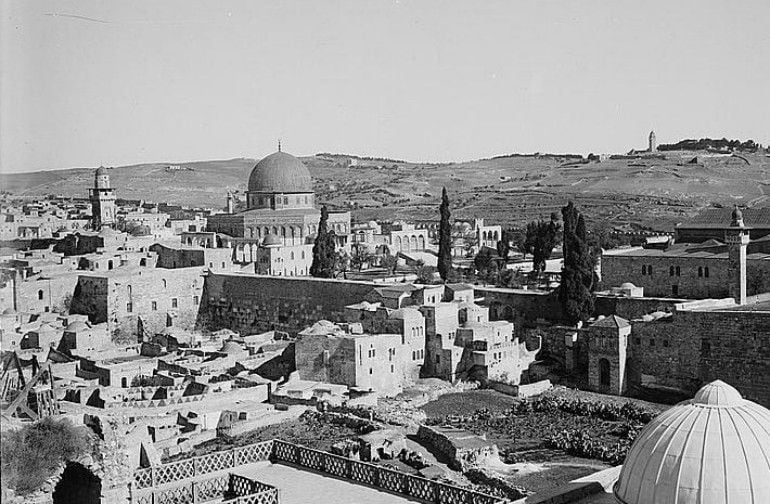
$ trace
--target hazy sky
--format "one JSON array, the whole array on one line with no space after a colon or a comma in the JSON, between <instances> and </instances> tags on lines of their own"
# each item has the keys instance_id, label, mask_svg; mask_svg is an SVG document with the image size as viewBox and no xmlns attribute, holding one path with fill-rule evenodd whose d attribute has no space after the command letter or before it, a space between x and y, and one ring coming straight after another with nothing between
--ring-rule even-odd
<instances>
[{"instance_id":1,"label":"hazy sky","mask_svg":"<svg viewBox=\"0 0 770 504\"><path fill-rule=\"evenodd\" d=\"M770 1L616 1L567 0L545 1L331 1L177 0L65 1L1 0L0 166L4 171L262 156L275 150L278 136L287 151L301 156L323 151L388 156L418 161L466 160L514 152L617 152L645 146L647 133L654 128L660 143L690 137L725 136L770 143Z\"/></svg>"}]
</instances>

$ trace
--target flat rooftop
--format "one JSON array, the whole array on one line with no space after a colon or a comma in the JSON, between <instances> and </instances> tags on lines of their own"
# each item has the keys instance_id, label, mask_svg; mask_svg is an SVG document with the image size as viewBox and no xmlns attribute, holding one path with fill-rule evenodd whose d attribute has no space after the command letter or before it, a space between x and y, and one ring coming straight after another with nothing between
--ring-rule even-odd
<instances>
[{"instance_id":1,"label":"flat rooftop","mask_svg":"<svg viewBox=\"0 0 770 504\"><path fill-rule=\"evenodd\" d=\"M401 496L307 470L302 470L286 465L261 462L231 470L235 473L278 488L280 504L304 504L312 502L343 504L403 504L407 502L423 502Z\"/></svg>"}]
</instances>

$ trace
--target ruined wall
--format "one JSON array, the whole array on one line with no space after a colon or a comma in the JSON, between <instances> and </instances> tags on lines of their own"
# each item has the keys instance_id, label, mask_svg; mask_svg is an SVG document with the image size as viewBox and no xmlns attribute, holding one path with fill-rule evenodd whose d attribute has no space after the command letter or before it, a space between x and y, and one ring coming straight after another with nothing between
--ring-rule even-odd
<instances>
[{"instance_id":1,"label":"ruined wall","mask_svg":"<svg viewBox=\"0 0 770 504\"><path fill-rule=\"evenodd\" d=\"M520 325L524 322L531 321L541 318L548 320L558 320L562 318L562 309L556 292L529 291L517 289L493 288L475 287L475 298L484 297L483 305L490 307L489 320L507 320Z\"/></svg>"},{"instance_id":2,"label":"ruined wall","mask_svg":"<svg viewBox=\"0 0 770 504\"><path fill-rule=\"evenodd\" d=\"M665 298L645 297L641 298L635 297L611 296L604 296L600 295L596 297L595 306L595 315L603 315L608 316L614 314L626 319L631 320L639 318L646 314L658 311L666 312L673 311L676 304L682 302L682 299Z\"/></svg>"},{"instance_id":3,"label":"ruined wall","mask_svg":"<svg viewBox=\"0 0 770 504\"><path fill-rule=\"evenodd\" d=\"M294 334L322 319L338 322L344 321L344 307L361 301L375 287L374 283L341 280L223 274L209 274L206 279L199 323L216 328L229 328L242 334L252 334L274 329Z\"/></svg>"}]
</instances>

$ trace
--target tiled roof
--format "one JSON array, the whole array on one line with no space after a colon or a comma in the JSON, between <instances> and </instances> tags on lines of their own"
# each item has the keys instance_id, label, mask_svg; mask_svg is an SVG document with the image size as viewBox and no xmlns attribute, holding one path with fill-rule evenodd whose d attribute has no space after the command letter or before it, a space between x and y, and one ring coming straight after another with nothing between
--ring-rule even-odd
<instances>
[{"instance_id":1,"label":"tiled roof","mask_svg":"<svg viewBox=\"0 0 770 504\"><path fill-rule=\"evenodd\" d=\"M685 228L718 227L729 227L732 220L733 208L721 208L719 209L711 209L705 210L688 222L679 225L678 227ZM770 208L747 208L742 210L744 223L746 227L770 227Z\"/></svg>"},{"instance_id":2,"label":"tiled roof","mask_svg":"<svg viewBox=\"0 0 770 504\"><path fill-rule=\"evenodd\" d=\"M627 327L631 324L625 319L616 315L610 315L592 324L591 327L600 327L622 328Z\"/></svg>"}]
</instances>

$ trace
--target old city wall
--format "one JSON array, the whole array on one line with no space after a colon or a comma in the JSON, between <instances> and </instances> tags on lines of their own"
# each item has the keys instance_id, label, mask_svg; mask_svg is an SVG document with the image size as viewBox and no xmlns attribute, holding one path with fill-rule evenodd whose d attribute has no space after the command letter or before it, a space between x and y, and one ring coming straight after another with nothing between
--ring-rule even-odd
<instances>
[{"instance_id":1,"label":"old city wall","mask_svg":"<svg viewBox=\"0 0 770 504\"><path fill-rule=\"evenodd\" d=\"M322 319L338 322L344 321L344 307L361 301L377 285L372 283L340 280L234 274L209 274L206 279L199 317L199 324L217 328L229 328L242 334L250 334L273 329L284 331L294 334Z\"/></svg>"},{"instance_id":2,"label":"old city wall","mask_svg":"<svg viewBox=\"0 0 770 504\"><path fill-rule=\"evenodd\" d=\"M770 312L730 311L679 311L669 318L647 323L635 321L629 341L629 378L638 380L641 374L654 376L656 383L693 392L703 384L718 378L734 386L748 399L770 407L770 338Z\"/></svg>"}]
</instances>

